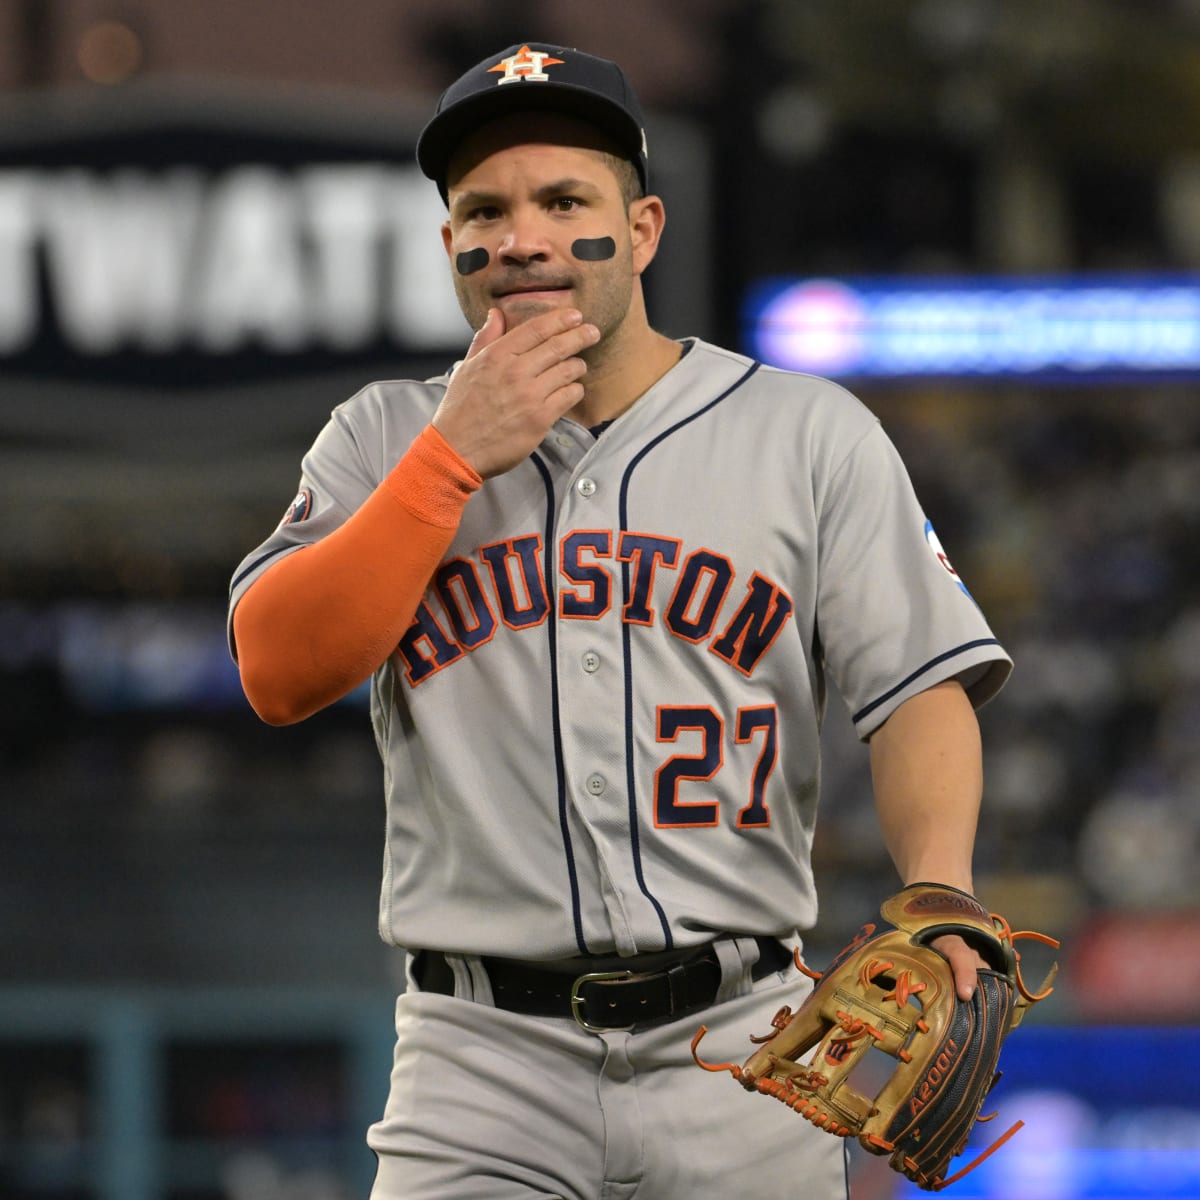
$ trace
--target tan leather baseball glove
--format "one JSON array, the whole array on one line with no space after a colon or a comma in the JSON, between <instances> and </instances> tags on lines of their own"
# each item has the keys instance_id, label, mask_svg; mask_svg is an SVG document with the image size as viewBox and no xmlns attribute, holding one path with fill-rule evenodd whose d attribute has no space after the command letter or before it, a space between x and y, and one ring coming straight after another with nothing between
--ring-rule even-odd
<instances>
[{"instance_id":1,"label":"tan leather baseball glove","mask_svg":"<svg viewBox=\"0 0 1200 1200\"><path fill-rule=\"evenodd\" d=\"M741 1065L702 1062L697 1051L705 1026L694 1037L691 1050L698 1064L711 1071L728 1071L748 1090L775 1097L820 1128L839 1136L855 1136L870 1153L890 1156L890 1165L926 1190L939 1191L962 1177L1012 1136L1023 1123L1019 1121L962 1170L947 1178L950 1161L962 1152L979 1115L984 1100L999 1077L997 1064L1003 1042L1031 1005L1049 995L1056 965L1036 993L1026 989L1014 943L1028 937L1057 948L1057 940L1031 931L1013 932L1002 918L987 912L971 894L940 885L920 883L908 886L883 904L881 914L890 926L882 932L867 924L822 974L810 971L796 954L796 967L816 981L813 993L795 1013L785 1005L771 1022L775 1033L750 1039L762 1045ZM928 943L944 934L958 934L977 949L990 967L978 970L978 984L970 1002L958 998L949 961ZM872 1047L895 1059L894 1071L872 1098L857 1089L851 1076Z\"/></svg>"}]
</instances>

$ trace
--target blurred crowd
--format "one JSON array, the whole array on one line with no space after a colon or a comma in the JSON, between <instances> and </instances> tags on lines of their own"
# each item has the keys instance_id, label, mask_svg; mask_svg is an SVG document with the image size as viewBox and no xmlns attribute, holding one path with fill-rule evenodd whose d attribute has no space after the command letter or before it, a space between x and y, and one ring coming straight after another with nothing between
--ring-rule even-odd
<instances>
[{"instance_id":1,"label":"blurred crowd","mask_svg":"<svg viewBox=\"0 0 1200 1200\"><path fill-rule=\"evenodd\" d=\"M977 851L977 885L994 906L1013 904L1028 918L1061 930L1091 911L1183 910L1200 901L1195 866L1200 819L1193 801L1200 783L1200 613L1200 410L1189 387L906 389L866 396L904 454L925 506L961 576L1016 662L1009 684L981 714L985 745L985 799ZM823 866L835 892L866 890L886 867L869 827L866 778L856 749L833 736L830 759L832 795L826 809Z\"/></svg>"}]
</instances>

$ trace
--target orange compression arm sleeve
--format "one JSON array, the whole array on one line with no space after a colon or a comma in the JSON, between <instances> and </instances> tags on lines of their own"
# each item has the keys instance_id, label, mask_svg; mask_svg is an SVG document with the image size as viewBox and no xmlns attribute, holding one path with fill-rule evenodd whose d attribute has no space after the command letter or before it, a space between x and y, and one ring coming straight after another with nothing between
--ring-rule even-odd
<instances>
[{"instance_id":1,"label":"orange compression arm sleeve","mask_svg":"<svg viewBox=\"0 0 1200 1200\"><path fill-rule=\"evenodd\" d=\"M392 652L410 624L431 577L453 539L468 500L483 480L453 451L438 432L429 425L361 507L344 524L321 541L288 554L253 583L236 606L233 617L234 638L243 688L252 707L264 721L278 726L300 721L344 696L368 678Z\"/></svg>"}]
</instances>

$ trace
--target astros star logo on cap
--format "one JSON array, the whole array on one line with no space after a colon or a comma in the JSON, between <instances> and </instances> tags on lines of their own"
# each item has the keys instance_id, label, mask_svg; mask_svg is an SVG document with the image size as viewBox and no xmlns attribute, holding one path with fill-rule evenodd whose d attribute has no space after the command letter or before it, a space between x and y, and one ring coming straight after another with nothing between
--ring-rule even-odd
<instances>
[{"instance_id":1,"label":"astros star logo on cap","mask_svg":"<svg viewBox=\"0 0 1200 1200\"><path fill-rule=\"evenodd\" d=\"M545 81L550 78L544 69L547 65L562 64L564 60L553 57L546 51L532 51L526 43L516 54L503 59L496 65L488 68L488 72L502 72L503 76L496 82L500 85L525 81Z\"/></svg>"}]
</instances>

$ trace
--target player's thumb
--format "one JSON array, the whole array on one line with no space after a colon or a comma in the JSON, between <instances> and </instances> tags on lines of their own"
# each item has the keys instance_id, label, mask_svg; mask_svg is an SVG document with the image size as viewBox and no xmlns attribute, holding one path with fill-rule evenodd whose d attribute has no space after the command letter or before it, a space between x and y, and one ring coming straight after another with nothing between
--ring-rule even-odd
<instances>
[{"instance_id":1,"label":"player's thumb","mask_svg":"<svg viewBox=\"0 0 1200 1200\"><path fill-rule=\"evenodd\" d=\"M470 359L495 341L505 333L506 325L503 313L499 308L494 307L489 309L485 321L476 332L465 357Z\"/></svg>"}]
</instances>

